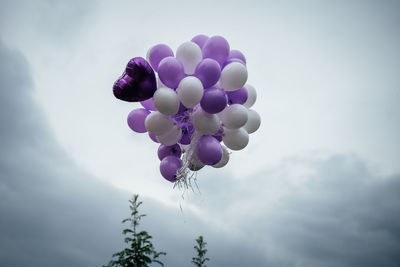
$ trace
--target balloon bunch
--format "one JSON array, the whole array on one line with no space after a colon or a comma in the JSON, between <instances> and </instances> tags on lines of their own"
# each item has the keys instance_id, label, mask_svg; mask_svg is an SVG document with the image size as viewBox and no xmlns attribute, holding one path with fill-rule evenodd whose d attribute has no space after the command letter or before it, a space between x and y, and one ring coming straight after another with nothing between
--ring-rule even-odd
<instances>
[{"instance_id":1,"label":"balloon bunch","mask_svg":"<svg viewBox=\"0 0 400 267\"><path fill-rule=\"evenodd\" d=\"M207 165L217 168L225 167L229 160L229 150L240 150L246 147L249 141L249 135L259 128L261 121L259 114L251 108L255 102L257 96L254 87L246 83L248 76L245 57L239 50L231 50L227 40L220 36L213 36L197 35L190 42L185 42L178 47L175 56L171 48L164 44L158 44L149 49L146 60L140 57L132 58L127 65L124 73L115 83L113 87L113 94L119 99L130 102L140 102L143 108L135 109L129 113L127 120L129 127L134 131L140 133L148 132L151 139L160 144L158 151L158 156L161 161L160 166L160 171L163 177L169 181L187 184L194 173Z\"/></svg>"}]
</instances>

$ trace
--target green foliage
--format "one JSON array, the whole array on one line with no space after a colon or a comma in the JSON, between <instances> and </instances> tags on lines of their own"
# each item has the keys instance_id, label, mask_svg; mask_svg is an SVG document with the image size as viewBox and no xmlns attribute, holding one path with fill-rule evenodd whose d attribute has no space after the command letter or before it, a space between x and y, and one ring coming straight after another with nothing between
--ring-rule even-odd
<instances>
[{"instance_id":1,"label":"green foliage","mask_svg":"<svg viewBox=\"0 0 400 267\"><path fill-rule=\"evenodd\" d=\"M147 215L139 213L138 209L142 203L141 201L138 201L138 195L134 195L130 203L130 207L131 213L129 218L123 220L122 223L130 222L130 228L124 229L122 233L127 236L124 239L125 243L129 244L129 247L119 252L113 254L112 256L116 260L111 260L106 267L118 266L123 267L145 267L154 262L164 266L164 264L158 259L162 255L166 255L166 252L158 252L154 249L153 245L150 240L152 237L145 231L138 231L137 229L139 225L141 219Z\"/></svg>"},{"instance_id":2,"label":"green foliage","mask_svg":"<svg viewBox=\"0 0 400 267\"><path fill-rule=\"evenodd\" d=\"M206 252L207 254L207 249L205 249L205 247L207 243L205 242L204 241L202 236L200 236L196 239L197 245L193 247L196 250L197 256L192 258L192 264L193 262L195 266L200 267L207 267L205 264L206 261L209 261L209 258L205 257Z\"/></svg>"}]
</instances>

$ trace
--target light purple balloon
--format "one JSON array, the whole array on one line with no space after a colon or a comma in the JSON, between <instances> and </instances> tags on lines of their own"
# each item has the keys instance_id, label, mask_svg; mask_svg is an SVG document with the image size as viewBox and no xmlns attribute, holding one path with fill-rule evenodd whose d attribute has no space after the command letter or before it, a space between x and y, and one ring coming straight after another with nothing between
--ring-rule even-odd
<instances>
[{"instance_id":1,"label":"light purple balloon","mask_svg":"<svg viewBox=\"0 0 400 267\"><path fill-rule=\"evenodd\" d=\"M229 54L228 59L236 58L239 59L244 62L245 65L246 63L246 59L244 55L241 51L237 50L231 50Z\"/></svg>"},{"instance_id":2,"label":"light purple balloon","mask_svg":"<svg viewBox=\"0 0 400 267\"><path fill-rule=\"evenodd\" d=\"M155 142L155 143L159 143L159 141L158 141L156 136L150 133L148 133L151 140Z\"/></svg>"},{"instance_id":3,"label":"light purple balloon","mask_svg":"<svg viewBox=\"0 0 400 267\"><path fill-rule=\"evenodd\" d=\"M215 60L221 65L225 62L228 57L230 52L230 48L228 43L226 39L221 36L211 36L205 43L202 49L203 57L204 58L211 58Z\"/></svg>"},{"instance_id":4,"label":"light purple balloon","mask_svg":"<svg viewBox=\"0 0 400 267\"><path fill-rule=\"evenodd\" d=\"M195 70L194 76L198 78L199 78L202 83L204 88L209 88L217 83L220 77L221 73L221 68L218 62L213 59L209 58L206 58L201 61L197 66Z\"/></svg>"},{"instance_id":5,"label":"light purple balloon","mask_svg":"<svg viewBox=\"0 0 400 267\"><path fill-rule=\"evenodd\" d=\"M242 104L242 105L247 101L248 95L247 89L244 87L241 88L241 89L233 91L226 92L226 93L228 97L228 101L229 105L234 104Z\"/></svg>"},{"instance_id":6,"label":"light purple balloon","mask_svg":"<svg viewBox=\"0 0 400 267\"><path fill-rule=\"evenodd\" d=\"M139 133L143 133L147 132L147 130L145 126L145 121L146 117L151 113L148 110L141 108L137 109L135 109L130 112L127 118L127 122L129 127L134 131Z\"/></svg>"},{"instance_id":7,"label":"light purple balloon","mask_svg":"<svg viewBox=\"0 0 400 267\"><path fill-rule=\"evenodd\" d=\"M223 89L215 87L211 87L213 88L206 89L200 102L201 108L208 113L213 114L221 112L227 105L228 101L227 95Z\"/></svg>"},{"instance_id":8,"label":"light purple balloon","mask_svg":"<svg viewBox=\"0 0 400 267\"><path fill-rule=\"evenodd\" d=\"M197 150L196 150L198 158L203 164L208 165L213 165L217 163L221 160L223 153L223 151L220 143L213 136L207 135L203 135L199 140L197 144Z\"/></svg>"},{"instance_id":9,"label":"light purple balloon","mask_svg":"<svg viewBox=\"0 0 400 267\"><path fill-rule=\"evenodd\" d=\"M195 43L201 48L203 48L203 47L205 43L209 38L208 36L201 34L194 36L191 41Z\"/></svg>"},{"instance_id":10,"label":"light purple balloon","mask_svg":"<svg viewBox=\"0 0 400 267\"><path fill-rule=\"evenodd\" d=\"M185 77L183 64L177 59L174 57L167 57L162 60L159 65L158 72L161 82L170 88L175 89L177 88L181 80Z\"/></svg>"},{"instance_id":11,"label":"light purple balloon","mask_svg":"<svg viewBox=\"0 0 400 267\"><path fill-rule=\"evenodd\" d=\"M166 156L170 156L171 155L180 158L181 156L181 151L182 153L180 146L177 144L170 146L160 145L158 149L158 156L160 160L164 159Z\"/></svg>"},{"instance_id":12,"label":"light purple balloon","mask_svg":"<svg viewBox=\"0 0 400 267\"><path fill-rule=\"evenodd\" d=\"M227 59L223 64L221 69L223 69L229 64L233 62L237 62L242 64L245 65L246 65L241 59L235 58L230 58L232 59Z\"/></svg>"},{"instance_id":13,"label":"light purple balloon","mask_svg":"<svg viewBox=\"0 0 400 267\"><path fill-rule=\"evenodd\" d=\"M159 64L164 58L172 56L173 58L174 54L171 48L168 46L164 44L158 44L151 48L150 52L149 53L149 60L151 65L155 71L158 71L158 68Z\"/></svg>"},{"instance_id":14,"label":"light purple balloon","mask_svg":"<svg viewBox=\"0 0 400 267\"><path fill-rule=\"evenodd\" d=\"M160 164L160 171L163 177L167 180L171 182L175 182L177 179L177 172L182 166L182 162L179 157L174 156L170 155L172 156L167 156L163 158Z\"/></svg>"},{"instance_id":15,"label":"light purple balloon","mask_svg":"<svg viewBox=\"0 0 400 267\"><path fill-rule=\"evenodd\" d=\"M141 102L141 105L146 109L150 111L155 111L157 110L154 105L153 100L154 99L150 98L146 100Z\"/></svg>"}]
</instances>

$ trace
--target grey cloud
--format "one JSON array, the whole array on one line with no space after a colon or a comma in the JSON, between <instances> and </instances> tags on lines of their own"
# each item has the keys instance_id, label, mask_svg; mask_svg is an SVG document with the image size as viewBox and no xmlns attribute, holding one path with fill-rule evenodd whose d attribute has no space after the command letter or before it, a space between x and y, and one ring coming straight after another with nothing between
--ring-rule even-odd
<instances>
[{"instance_id":1,"label":"grey cloud","mask_svg":"<svg viewBox=\"0 0 400 267\"><path fill-rule=\"evenodd\" d=\"M0 2L0 26L1 32L7 32L12 31L12 34L21 34L20 38L23 40L51 42L55 43L60 46L68 45L80 34L84 34L85 30L86 24L94 13L99 3L91 0L87 1L79 1L75 0L69 1L62 1L58 0L54 1L45 0L36 2L28 1L4 1Z\"/></svg>"},{"instance_id":2,"label":"grey cloud","mask_svg":"<svg viewBox=\"0 0 400 267\"><path fill-rule=\"evenodd\" d=\"M198 183L208 196L202 202L212 212L217 213L221 206L225 206L225 210L236 208L239 214L235 223L246 235L248 241L253 241L262 247L267 261L272 259L278 267L285 263L292 266L398 266L400 262L400 196L400 175L385 176L379 174L376 170L368 168L364 162L355 156L347 155L337 155L324 159L308 159L304 156L290 159L283 163L275 170L257 174L244 180L233 182L231 177L207 177ZM297 186L292 182L301 176L290 170L299 165L312 172L306 175L307 181ZM225 183L232 196L224 198L208 192L208 188L216 185L214 180L218 180L219 188L225 191ZM268 199L272 180L280 180L282 184L277 183L272 187L280 191L280 186L286 187L277 199ZM216 209L213 205L221 200ZM215 187L210 192L215 192Z\"/></svg>"},{"instance_id":3,"label":"grey cloud","mask_svg":"<svg viewBox=\"0 0 400 267\"><path fill-rule=\"evenodd\" d=\"M325 266L397 266L400 261L400 248L399 229L400 217L396 212L400 207L400 176L390 177L383 177L369 172L363 163L350 157L335 156L325 161L315 164L315 173L307 185L308 189L304 191L294 191L293 195L287 197L286 201L280 204L278 208L283 214L271 223L287 226L283 232L288 240L286 249L302 257L309 266L321 264L323 261ZM278 239L283 237L275 235L274 238Z\"/></svg>"},{"instance_id":4,"label":"grey cloud","mask_svg":"<svg viewBox=\"0 0 400 267\"><path fill-rule=\"evenodd\" d=\"M32 84L28 65L21 54L14 51L10 51L0 44L0 56L2 60L0 67L1 82L0 109L1 132L0 171L0 248L0 266L94 266L106 260L112 246L118 247L119 243L116 238L120 227L113 223L114 218L120 218L123 213L123 206L113 205L124 200L126 193L121 193L97 182L89 175L79 170L59 147L49 132L42 113L32 99ZM107 243L106 247L88 237L97 237Z\"/></svg>"}]
</instances>

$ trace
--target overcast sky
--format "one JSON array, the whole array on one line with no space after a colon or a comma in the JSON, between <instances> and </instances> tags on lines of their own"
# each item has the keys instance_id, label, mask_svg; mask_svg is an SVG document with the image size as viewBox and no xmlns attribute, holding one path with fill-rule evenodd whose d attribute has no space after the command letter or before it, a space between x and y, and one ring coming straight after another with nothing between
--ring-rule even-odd
<instances>
[{"instance_id":1,"label":"overcast sky","mask_svg":"<svg viewBox=\"0 0 400 267\"><path fill-rule=\"evenodd\" d=\"M128 200L133 192L140 194L144 201L143 209L148 214L142 226L153 235L156 248L167 252L165 266L189 266L195 238L201 234L207 240L212 266L400 266L400 144L400 4L396 1L236 1L184 1L0 1L0 266L99 266L108 262L112 254L123 247L120 221L128 215ZM165 42L174 50L183 42L200 33L225 36L232 48L241 50L247 58L250 83L257 89L258 99L254 108L262 117L261 129L250 136L250 145L241 151L234 152L228 165L222 169L205 168L198 172L198 182L201 192L183 195L160 176L156 145L147 136L131 132L126 124L126 116L138 104L124 103L113 98L111 86L131 57L144 56L150 46Z\"/></svg>"}]
</instances>

